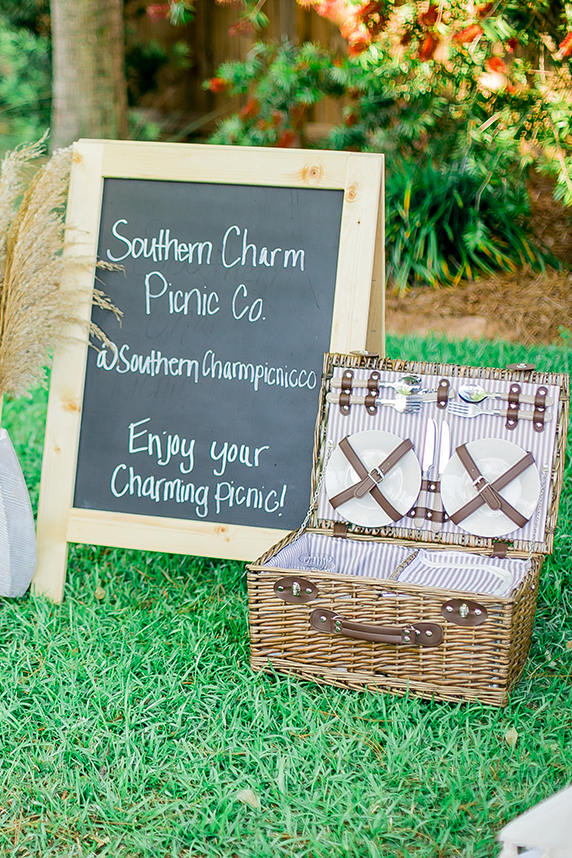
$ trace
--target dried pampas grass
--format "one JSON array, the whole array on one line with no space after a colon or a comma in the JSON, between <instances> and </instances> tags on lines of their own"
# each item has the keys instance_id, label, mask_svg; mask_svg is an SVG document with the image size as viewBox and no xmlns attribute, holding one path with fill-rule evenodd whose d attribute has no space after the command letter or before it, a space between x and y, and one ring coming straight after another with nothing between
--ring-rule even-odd
<instances>
[{"instance_id":1,"label":"dried pampas grass","mask_svg":"<svg viewBox=\"0 0 572 858\"><path fill-rule=\"evenodd\" d=\"M37 143L23 146L7 154L0 167L0 395L21 396L40 381L44 381L51 350L61 341L68 325L84 324L77 316L76 301L78 294L61 286L66 266L81 265L81 261L66 262L63 257L64 220L71 163L71 148L59 150L38 170L29 182L29 176L38 159L44 155L44 138ZM95 290L94 301L117 314L117 310L100 290ZM106 336L92 325L92 331L101 341Z\"/></svg>"}]
</instances>

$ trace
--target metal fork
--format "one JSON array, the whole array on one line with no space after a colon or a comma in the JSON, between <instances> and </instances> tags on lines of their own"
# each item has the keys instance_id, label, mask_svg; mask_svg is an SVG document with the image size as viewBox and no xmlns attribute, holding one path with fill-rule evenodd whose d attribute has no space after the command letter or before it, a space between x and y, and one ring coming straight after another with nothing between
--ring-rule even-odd
<instances>
[{"instance_id":1,"label":"metal fork","mask_svg":"<svg viewBox=\"0 0 572 858\"><path fill-rule=\"evenodd\" d=\"M390 407L399 412L411 414L420 412L423 404L423 399L417 397L413 396L398 396L394 399L376 399L374 403L377 406L385 406ZM329 403L335 404L339 404L341 394L330 392L326 398ZM361 396L351 395L350 404L360 405L365 403L365 397Z\"/></svg>"},{"instance_id":2,"label":"metal fork","mask_svg":"<svg viewBox=\"0 0 572 858\"><path fill-rule=\"evenodd\" d=\"M484 415L494 415L506 418L508 415L507 409L496 408L492 409L484 409L476 404L456 402L449 403L447 411L451 415L466 418L472 418ZM531 410L521 410L518 411L518 420L522 419L532 421L535 413ZM550 422L552 417L550 412L546 412L544 416L544 422Z\"/></svg>"}]
</instances>

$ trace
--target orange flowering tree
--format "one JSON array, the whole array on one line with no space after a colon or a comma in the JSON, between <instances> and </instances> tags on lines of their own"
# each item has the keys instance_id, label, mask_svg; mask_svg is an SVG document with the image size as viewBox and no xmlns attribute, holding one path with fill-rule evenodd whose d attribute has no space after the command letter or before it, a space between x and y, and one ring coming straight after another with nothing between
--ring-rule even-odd
<instances>
[{"instance_id":1,"label":"orange flowering tree","mask_svg":"<svg viewBox=\"0 0 572 858\"><path fill-rule=\"evenodd\" d=\"M168 2L162 2L147 4L146 9L147 13L152 22L163 19L169 20L172 25L179 26L193 20L195 11L194 4L185 0L168 0Z\"/></svg>"},{"instance_id":2,"label":"orange flowering tree","mask_svg":"<svg viewBox=\"0 0 572 858\"><path fill-rule=\"evenodd\" d=\"M522 262L541 263L546 254L527 239L528 200L522 171L532 164L556 178L555 196L572 206L572 4L563 0L495 0L491 2L373 0L297 0L303 6L335 21L347 42L347 56L336 56L314 45L256 45L245 62L224 64L206 87L250 95L242 111L222 122L213 139L217 142L279 146L306 145L304 130L314 104L329 96L343 99L343 120L321 144L332 148L383 151L388 155L388 193L394 208L389 220L394 278L399 288L416 279L435 283L472 274L477 269L510 268ZM257 27L264 3L247 0L230 0L241 9L240 25Z\"/></svg>"}]
</instances>

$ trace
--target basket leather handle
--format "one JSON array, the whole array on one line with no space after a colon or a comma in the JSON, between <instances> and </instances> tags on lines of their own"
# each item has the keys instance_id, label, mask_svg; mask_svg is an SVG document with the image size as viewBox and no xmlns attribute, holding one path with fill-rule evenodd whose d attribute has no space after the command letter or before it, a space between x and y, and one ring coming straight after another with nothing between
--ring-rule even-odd
<instances>
[{"instance_id":1,"label":"basket leather handle","mask_svg":"<svg viewBox=\"0 0 572 858\"><path fill-rule=\"evenodd\" d=\"M407 646L437 646L443 641L443 630L441 624L428 622L414 622L401 626L377 626L350 621L336 613L325 609L315 609L310 616L310 622L312 627L319 632L361 640Z\"/></svg>"}]
</instances>

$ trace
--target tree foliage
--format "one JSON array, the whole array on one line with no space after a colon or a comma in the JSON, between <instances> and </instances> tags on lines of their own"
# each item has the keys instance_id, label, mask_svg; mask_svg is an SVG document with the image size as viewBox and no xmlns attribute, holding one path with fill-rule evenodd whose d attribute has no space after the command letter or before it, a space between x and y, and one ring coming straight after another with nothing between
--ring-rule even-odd
<instances>
[{"instance_id":1,"label":"tree foliage","mask_svg":"<svg viewBox=\"0 0 572 858\"><path fill-rule=\"evenodd\" d=\"M30 142L39 138L49 125L51 100L50 57L49 41L44 35L40 35L31 27L17 26L0 10L0 131L2 151L24 142Z\"/></svg>"},{"instance_id":2,"label":"tree foliage","mask_svg":"<svg viewBox=\"0 0 572 858\"><path fill-rule=\"evenodd\" d=\"M385 152L389 157L388 191L396 205L393 214L397 244L392 245L394 279L402 288L412 277L432 282L469 275L476 269L507 268L527 260L540 264L546 255L527 240L528 203L524 185L525 172L531 164L556 178L555 197L572 206L572 5L558 0L501 0L478 4L449 0L437 2L298 0L337 22L348 43L348 55L340 57L314 45L256 45L244 63L225 63L206 85L215 90L250 94L243 111L221 123L214 141L252 145L305 145L304 130L312 106L328 96L343 99L343 120L322 144L332 148ZM431 228L411 232L411 213L424 208ZM408 238L398 253L398 234ZM252 4L240 1L246 17Z\"/></svg>"}]
</instances>

